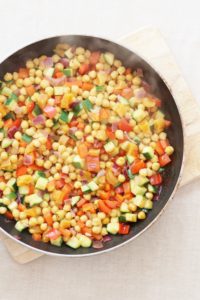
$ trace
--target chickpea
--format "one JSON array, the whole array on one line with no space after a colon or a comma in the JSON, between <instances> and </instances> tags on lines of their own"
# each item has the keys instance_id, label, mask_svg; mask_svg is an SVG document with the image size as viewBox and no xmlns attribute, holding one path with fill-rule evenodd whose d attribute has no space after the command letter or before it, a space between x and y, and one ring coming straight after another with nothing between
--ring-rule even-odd
<instances>
[{"instance_id":1,"label":"chickpea","mask_svg":"<svg viewBox=\"0 0 200 300\"><path fill-rule=\"evenodd\" d=\"M146 216L145 212L141 211L138 213L138 219L141 220L145 219L146 217Z\"/></svg>"},{"instance_id":2,"label":"chickpea","mask_svg":"<svg viewBox=\"0 0 200 300\"><path fill-rule=\"evenodd\" d=\"M76 173L72 172L74 173L70 173L69 176L71 180L75 180L77 176L76 177Z\"/></svg>"},{"instance_id":3,"label":"chickpea","mask_svg":"<svg viewBox=\"0 0 200 300\"><path fill-rule=\"evenodd\" d=\"M23 85L26 87L30 86L32 82L31 82L30 78L25 78L23 82Z\"/></svg>"},{"instance_id":4,"label":"chickpea","mask_svg":"<svg viewBox=\"0 0 200 300\"><path fill-rule=\"evenodd\" d=\"M165 150L166 154L171 155L173 154L174 150L175 149L171 146L167 146Z\"/></svg>"},{"instance_id":5,"label":"chickpea","mask_svg":"<svg viewBox=\"0 0 200 300\"><path fill-rule=\"evenodd\" d=\"M109 100L105 99L102 101L102 106L106 108L110 107L110 103Z\"/></svg>"},{"instance_id":6,"label":"chickpea","mask_svg":"<svg viewBox=\"0 0 200 300\"><path fill-rule=\"evenodd\" d=\"M6 160L8 157L8 153L4 151L5 152L2 152L0 156L2 160Z\"/></svg>"},{"instance_id":7,"label":"chickpea","mask_svg":"<svg viewBox=\"0 0 200 300\"><path fill-rule=\"evenodd\" d=\"M84 131L86 134L91 133L92 129L90 125L86 125Z\"/></svg>"},{"instance_id":8,"label":"chickpea","mask_svg":"<svg viewBox=\"0 0 200 300\"><path fill-rule=\"evenodd\" d=\"M52 165L52 163L48 160L46 161L45 161L43 165L45 169L50 169Z\"/></svg>"},{"instance_id":9,"label":"chickpea","mask_svg":"<svg viewBox=\"0 0 200 300\"><path fill-rule=\"evenodd\" d=\"M125 163L125 158L124 157L120 157L116 160L116 164L119 166L123 166Z\"/></svg>"},{"instance_id":10,"label":"chickpea","mask_svg":"<svg viewBox=\"0 0 200 300\"><path fill-rule=\"evenodd\" d=\"M94 143L94 139L92 135L88 135L90 136L87 136L86 141L90 143Z\"/></svg>"},{"instance_id":11,"label":"chickpea","mask_svg":"<svg viewBox=\"0 0 200 300\"><path fill-rule=\"evenodd\" d=\"M7 208L2 206L0 208L0 214L5 214L7 212Z\"/></svg>"},{"instance_id":12,"label":"chickpea","mask_svg":"<svg viewBox=\"0 0 200 300\"><path fill-rule=\"evenodd\" d=\"M118 181L122 183L126 180L125 176L122 174L121 173L118 177Z\"/></svg>"},{"instance_id":13,"label":"chickpea","mask_svg":"<svg viewBox=\"0 0 200 300\"><path fill-rule=\"evenodd\" d=\"M78 130L75 132L75 136L79 139L82 139L83 137L83 132Z\"/></svg>"},{"instance_id":14,"label":"chickpea","mask_svg":"<svg viewBox=\"0 0 200 300\"><path fill-rule=\"evenodd\" d=\"M7 81L11 81L13 79L13 75L10 73L6 73L4 77L4 80Z\"/></svg>"},{"instance_id":15,"label":"chickpea","mask_svg":"<svg viewBox=\"0 0 200 300\"><path fill-rule=\"evenodd\" d=\"M116 130L115 133L115 137L118 139L123 139L124 137L123 131L121 130Z\"/></svg>"}]
</instances>

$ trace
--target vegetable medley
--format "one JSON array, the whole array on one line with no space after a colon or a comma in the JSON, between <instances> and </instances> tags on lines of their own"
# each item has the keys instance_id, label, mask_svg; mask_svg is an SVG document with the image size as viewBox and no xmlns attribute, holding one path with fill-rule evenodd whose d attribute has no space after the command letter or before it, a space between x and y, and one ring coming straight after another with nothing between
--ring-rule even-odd
<instances>
[{"instance_id":1,"label":"vegetable medley","mask_svg":"<svg viewBox=\"0 0 200 300\"><path fill-rule=\"evenodd\" d=\"M0 214L16 221L15 228L20 232L27 228L35 241L49 242L59 247L63 243L75 249L81 246L99 248L110 239L109 234L128 234L132 224L145 219L152 208L162 184L164 167L171 162L171 156L174 150L170 144L165 131L172 124L161 111L162 101L151 93L151 88L145 80L141 69L132 70L123 66L121 61L115 58L112 53L92 52L81 47L75 47L65 44L58 44L52 57L42 56L26 62L26 66L13 73L6 73L0 87Z\"/></svg>"}]
</instances>

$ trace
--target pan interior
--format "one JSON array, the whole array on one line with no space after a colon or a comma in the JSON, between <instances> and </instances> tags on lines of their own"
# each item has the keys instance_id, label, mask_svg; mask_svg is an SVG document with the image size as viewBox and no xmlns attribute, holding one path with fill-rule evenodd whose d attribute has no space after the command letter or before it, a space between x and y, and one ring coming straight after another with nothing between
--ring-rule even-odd
<instances>
[{"instance_id":1,"label":"pan interior","mask_svg":"<svg viewBox=\"0 0 200 300\"><path fill-rule=\"evenodd\" d=\"M174 147L175 151L172 158L173 162L166 169L164 177L164 183L160 194L159 201L154 202L154 209L148 213L148 217L143 221L134 225L129 234L124 236L115 236L111 241L106 243L103 249L81 248L74 250L64 245L62 247L58 247L48 244L34 241L29 233L25 231L20 234L20 241L24 243L35 248L35 249L45 251L52 254L72 255L74 256L101 252L104 250L108 250L123 243L136 236L142 231L157 217L164 207L172 194L178 180L182 164L183 156L183 133L181 119L175 102L169 90L162 79L154 69L136 54L129 50L117 44L104 39L94 37L74 35L68 35L70 36L55 37L43 40L32 44L16 52L0 64L0 78L1 80L6 72L12 72L25 65L26 60L28 59L37 57L43 54L48 55L53 55L53 50L58 43L68 43L74 46L81 46L93 50L98 50L103 52L108 51L114 53L116 57L122 61L124 65L133 69L142 68L144 72L144 76L147 82L152 86L153 93L162 99L163 106L162 107L167 119L172 120L172 125L168 130L168 135L171 143ZM19 234L14 228L15 222L6 220L4 216L0 216L0 225L6 232L15 237L19 235Z\"/></svg>"}]
</instances>

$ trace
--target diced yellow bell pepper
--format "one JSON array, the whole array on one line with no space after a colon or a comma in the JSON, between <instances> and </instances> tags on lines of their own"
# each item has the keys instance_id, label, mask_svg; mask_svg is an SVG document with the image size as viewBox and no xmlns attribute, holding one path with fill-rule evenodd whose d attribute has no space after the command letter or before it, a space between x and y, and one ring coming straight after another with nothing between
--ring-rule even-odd
<instances>
[{"instance_id":1,"label":"diced yellow bell pepper","mask_svg":"<svg viewBox=\"0 0 200 300\"><path fill-rule=\"evenodd\" d=\"M6 160L1 162L0 169L3 170L8 171L12 171L13 170L13 166L10 161L9 159Z\"/></svg>"},{"instance_id":2,"label":"diced yellow bell pepper","mask_svg":"<svg viewBox=\"0 0 200 300\"><path fill-rule=\"evenodd\" d=\"M149 98L145 97L143 100L143 103L145 107L150 108L155 107L156 104L155 101L151 101Z\"/></svg>"},{"instance_id":3,"label":"diced yellow bell pepper","mask_svg":"<svg viewBox=\"0 0 200 300\"><path fill-rule=\"evenodd\" d=\"M95 156L99 156L100 152L100 149L90 149L88 153L88 155Z\"/></svg>"},{"instance_id":4,"label":"diced yellow bell pepper","mask_svg":"<svg viewBox=\"0 0 200 300\"><path fill-rule=\"evenodd\" d=\"M99 114L98 114L94 112L90 112L89 114L89 118L93 121L95 122L99 122L100 118L99 120Z\"/></svg>"},{"instance_id":5,"label":"diced yellow bell pepper","mask_svg":"<svg viewBox=\"0 0 200 300\"><path fill-rule=\"evenodd\" d=\"M70 107L68 106L72 103L74 96L72 93L67 93L69 94L65 94L62 99L61 102L61 108L62 108L66 109Z\"/></svg>"},{"instance_id":6,"label":"diced yellow bell pepper","mask_svg":"<svg viewBox=\"0 0 200 300\"><path fill-rule=\"evenodd\" d=\"M61 220L60 224L60 228L63 229L70 228L70 220L62 219L64 220Z\"/></svg>"},{"instance_id":7,"label":"diced yellow bell pepper","mask_svg":"<svg viewBox=\"0 0 200 300\"><path fill-rule=\"evenodd\" d=\"M118 81L120 82L115 86L115 89L121 89L119 90L126 88L124 87L128 87L127 86L126 82L121 80L122 81Z\"/></svg>"},{"instance_id":8,"label":"diced yellow bell pepper","mask_svg":"<svg viewBox=\"0 0 200 300\"><path fill-rule=\"evenodd\" d=\"M53 201L55 201L55 204L58 206L62 204L62 191L58 190L54 190L51 196Z\"/></svg>"},{"instance_id":9,"label":"diced yellow bell pepper","mask_svg":"<svg viewBox=\"0 0 200 300\"><path fill-rule=\"evenodd\" d=\"M119 149L120 148L116 147L115 148L111 153L110 151L109 155L114 156L115 156L119 153Z\"/></svg>"},{"instance_id":10,"label":"diced yellow bell pepper","mask_svg":"<svg viewBox=\"0 0 200 300\"><path fill-rule=\"evenodd\" d=\"M28 217L36 217L38 215L37 211L37 207L32 207L34 208L26 209L25 212Z\"/></svg>"},{"instance_id":11,"label":"diced yellow bell pepper","mask_svg":"<svg viewBox=\"0 0 200 300\"><path fill-rule=\"evenodd\" d=\"M3 117L7 114L7 109L2 105L4 104L0 103L0 116Z\"/></svg>"},{"instance_id":12,"label":"diced yellow bell pepper","mask_svg":"<svg viewBox=\"0 0 200 300\"><path fill-rule=\"evenodd\" d=\"M21 175L23 176L19 176L17 179L17 185L20 186L27 185L33 183L33 177L30 175Z\"/></svg>"},{"instance_id":13,"label":"diced yellow bell pepper","mask_svg":"<svg viewBox=\"0 0 200 300\"><path fill-rule=\"evenodd\" d=\"M106 173L106 179L108 182L110 184L114 186L117 185L118 181L118 180L114 175L113 173L109 168Z\"/></svg>"},{"instance_id":14,"label":"diced yellow bell pepper","mask_svg":"<svg viewBox=\"0 0 200 300\"><path fill-rule=\"evenodd\" d=\"M142 122L138 125L140 129L143 133L151 133L150 126L149 127L149 122L148 121L144 121Z\"/></svg>"},{"instance_id":15,"label":"diced yellow bell pepper","mask_svg":"<svg viewBox=\"0 0 200 300\"><path fill-rule=\"evenodd\" d=\"M129 106L125 105L121 103L117 103L115 107L114 108L115 112L121 117L125 116L125 115L128 111L129 110Z\"/></svg>"},{"instance_id":16,"label":"diced yellow bell pepper","mask_svg":"<svg viewBox=\"0 0 200 300\"><path fill-rule=\"evenodd\" d=\"M165 122L164 119L156 119L154 122L154 127L155 131L158 135L160 133L164 130L165 126Z\"/></svg>"},{"instance_id":17,"label":"diced yellow bell pepper","mask_svg":"<svg viewBox=\"0 0 200 300\"><path fill-rule=\"evenodd\" d=\"M45 94L40 94L37 100L37 103L40 108L43 109L46 105L48 98L49 97Z\"/></svg>"},{"instance_id":18,"label":"diced yellow bell pepper","mask_svg":"<svg viewBox=\"0 0 200 300\"><path fill-rule=\"evenodd\" d=\"M129 142L128 148L127 155L130 155L135 157L136 155L137 157L138 151L138 146L136 144L130 143Z\"/></svg>"},{"instance_id":19,"label":"diced yellow bell pepper","mask_svg":"<svg viewBox=\"0 0 200 300\"><path fill-rule=\"evenodd\" d=\"M34 145L31 143L27 145L25 149L25 154L29 154L32 153L35 149Z\"/></svg>"},{"instance_id":20,"label":"diced yellow bell pepper","mask_svg":"<svg viewBox=\"0 0 200 300\"><path fill-rule=\"evenodd\" d=\"M97 75L98 82L98 86L99 84L100 86L105 84L106 81L108 76L107 75L106 73L102 71L103 72L99 72Z\"/></svg>"}]
</instances>

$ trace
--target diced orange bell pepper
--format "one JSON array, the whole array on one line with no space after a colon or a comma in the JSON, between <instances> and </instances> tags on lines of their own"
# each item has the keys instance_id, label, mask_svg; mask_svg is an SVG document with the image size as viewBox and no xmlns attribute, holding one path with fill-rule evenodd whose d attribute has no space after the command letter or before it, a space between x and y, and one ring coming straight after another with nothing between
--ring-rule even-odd
<instances>
[{"instance_id":1,"label":"diced orange bell pepper","mask_svg":"<svg viewBox=\"0 0 200 300\"><path fill-rule=\"evenodd\" d=\"M84 226L81 230L82 233L88 236L92 236L92 229L85 226L85 228Z\"/></svg>"},{"instance_id":2,"label":"diced orange bell pepper","mask_svg":"<svg viewBox=\"0 0 200 300\"><path fill-rule=\"evenodd\" d=\"M141 169L146 168L146 163L142 160L136 159L132 164L130 168L132 173L135 174L137 174L140 170Z\"/></svg>"},{"instance_id":3,"label":"diced orange bell pepper","mask_svg":"<svg viewBox=\"0 0 200 300\"><path fill-rule=\"evenodd\" d=\"M32 236L33 240L37 241L41 241L42 237L42 235L38 233L33 233Z\"/></svg>"},{"instance_id":4,"label":"diced orange bell pepper","mask_svg":"<svg viewBox=\"0 0 200 300\"><path fill-rule=\"evenodd\" d=\"M96 211L93 203L86 203L82 206L82 210L85 212L90 211L88 212L95 213Z\"/></svg>"},{"instance_id":5,"label":"diced orange bell pepper","mask_svg":"<svg viewBox=\"0 0 200 300\"><path fill-rule=\"evenodd\" d=\"M83 82L82 85L82 89L85 90L89 91L93 88L93 84L88 82Z\"/></svg>"},{"instance_id":6,"label":"diced orange bell pepper","mask_svg":"<svg viewBox=\"0 0 200 300\"><path fill-rule=\"evenodd\" d=\"M119 203L117 201L109 200L105 200L105 203L109 208L114 209L118 207L119 207Z\"/></svg>"},{"instance_id":7,"label":"diced orange bell pepper","mask_svg":"<svg viewBox=\"0 0 200 300\"><path fill-rule=\"evenodd\" d=\"M123 185L124 194L128 194L131 193L130 184L130 182L124 182Z\"/></svg>"},{"instance_id":8,"label":"diced orange bell pepper","mask_svg":"<svg viewBox=\"0 0 200 300\"><path fill-rule=\"evenodd\" d=\"M26 166L21 166L19 167L18 167L16 171L16 175L17 177L27 174L27 170L28 170Z\"/></svg>"},{"instance_id":9,"label":"diced orange bell pepper","mask_svg":"<svg viewBox=\"0 0 200 300\"><path fill-rule=\"evenodd\" d=\"M29 85L31 86L26 87L26 91L28 95L28 96L32 96L35 92L35 89L33 85Z\"/></svg>"},{"instance_id":10,"label":"diced orange bell pepper","mask_svg":"<svg viewBox=\"0 0 200 300\"><path fill-rule=\"evenodd\" d=\"M106 192L102 190L98 192L98 196L102 199L104 200L108 200L110 197L110 192Z\"/></svg>"},{"instance_id":11,"label":"diced orange bell pepper","mask_svg":"<svg viewBox=\"0 0 200 300\"><path fill-rule=\"evenodd\" d=\"M83 158L87 157L88 152L88 148L86 144L84 143L80 143L82 144L78 145L77 150L80 157Z\"/></svg>"},{"instance_id":12,"label":"diced orange bell pepper","mask_svg":"<svg viewBox=\"0 0 200 300\"><path fill-rule=\"evenodd\" d=\"M22 79L24 79L28 77L29 77L29 70L26 68L20 68L19 70L18 77Z\"/></svg>"},{"instance_id":13,"label":"diced orange bell pepper","mask_svg":"<svg viewBox=\"0 0 200 300\"><path fill-rule=\"evenodd\" d=\"M81 208L87 201L87 200L83 198L77 202L76 206L79 208Z\"/></svg>"},{"instance_id":14,"label":"diced orange bell pepper","mask_svg":"<svg viewBox=\"0 0 200 300\"><path fill-rule=\"evenodd\" d=\"M156 144L155 151L158 153L156 154L163 155L165 152L162 145L160 141L159 140Z\"/></svg>"},{"instance_id":15,"label":"diced orange bell pepper","mask_svg":"<svg viewBox=\"0 0 200 300\"><path fill-rule=\"evenodd\" d=\"M107 214L110 214L111 210L104 202L103 200L99 200L98 203L99 210Z\"/></svg>"},{"instance_id":16,"label":"diced orange bell pepper","mask_svg":"<svg viewBox=\"0 0 200 300\"><path fill-rule=\"evenodd\" d=\"M99 157L97 156L87 156L86 159L87 170L91 172L95 172L95 173L99 172L100 168L100 164Z\"/></svg>"},{"instance_id":17,"label":"diced orange bell pepper","mask_svg":"<svg viewBox=\"0 0 200 300\"><path fill-rule=\"evenodd\" d=\"M46 213L44 216L44 218L45 222L49 225L47 226L52 226L53 225L53 221L52 214L51 213Z\"/></svg>"},{"instance_id":18,"label":"diced orange bell pepper","mask_svg":"<svg viewBox=\"0 0 200 300\"><path fill-rule=\"evenodd\" d=\"M110 110L109 109L101 108L99 113L99 117L100 121L108 121L108 120L110 117Z\"/></svg>"},{"instance_id":19,"label":"diced orange bell pepper","mask_svg":"<svg viewBox=\"0 0 200 300\"><path fill-rule=\"evenodd\" d=\"M121 96L127 99L129 99L133 96L133 92L132 88L127 88L129 87L125 88L124 88L121 93Z\"/></svg>"}]
</instances>

